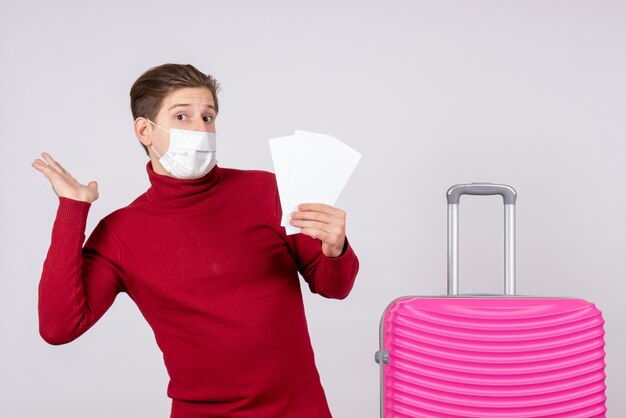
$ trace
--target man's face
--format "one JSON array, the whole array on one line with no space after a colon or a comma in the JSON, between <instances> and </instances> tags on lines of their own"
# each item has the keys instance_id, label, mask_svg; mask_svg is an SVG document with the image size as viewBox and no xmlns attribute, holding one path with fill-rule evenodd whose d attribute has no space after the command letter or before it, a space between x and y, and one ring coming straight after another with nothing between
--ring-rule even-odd
<instances>
[{"instance_id":1,"label":"man's face","mask_svg":"<svg viewBox=\"0 0 626 418\"><path fill-rule=\"evenodd\" d=\"M215 120L217 116L213 96L210 90L206 88L182 88L174 91L164 98L160 109L153 122L166 129L180 129L215 133ZM152 145L160 155L164 155L168 149L170 140L169 133L150 124L152 128L151 133Z\"/></svg>"}]
</instances>

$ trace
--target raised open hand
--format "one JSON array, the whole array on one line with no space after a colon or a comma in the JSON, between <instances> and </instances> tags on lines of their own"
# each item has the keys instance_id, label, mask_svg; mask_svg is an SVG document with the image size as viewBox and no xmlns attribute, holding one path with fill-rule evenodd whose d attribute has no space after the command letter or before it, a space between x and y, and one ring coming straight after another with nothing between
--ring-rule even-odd
<instances>
[{"instance_id":1,"label":"raised open hand","mask_svg":"<svg viewBox=\"0 0 626 418\"><path fill-rule=\"evenodd\" d=\"M58 196L90 203L98 199L99 195L97 183L93 180L86 185L80 183L56 161L47 153L42 153L43 160L38 158L30 165L34 168L42 173L49 180L54 191Z\"/></svg>"}]
</instances>

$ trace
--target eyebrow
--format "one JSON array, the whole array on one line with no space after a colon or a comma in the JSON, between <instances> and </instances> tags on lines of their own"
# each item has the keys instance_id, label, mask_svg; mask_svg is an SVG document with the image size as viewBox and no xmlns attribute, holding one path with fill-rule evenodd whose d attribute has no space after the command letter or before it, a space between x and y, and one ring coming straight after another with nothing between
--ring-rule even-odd
<instances>
[{"instance_id":1,"label":"eyebrow","mask_svg":"<svg viewBox=\"0 0 626 418\"><path fill-rule=\"evenodd\" d=\"M184 104L176 104L172 106L168 109L168 112L178 107L189 107L190 105L191 104L187 104L183 103ZM210 105L205 106L215 111L216 110L214 106Z\"/></svg>"}]
</instances>

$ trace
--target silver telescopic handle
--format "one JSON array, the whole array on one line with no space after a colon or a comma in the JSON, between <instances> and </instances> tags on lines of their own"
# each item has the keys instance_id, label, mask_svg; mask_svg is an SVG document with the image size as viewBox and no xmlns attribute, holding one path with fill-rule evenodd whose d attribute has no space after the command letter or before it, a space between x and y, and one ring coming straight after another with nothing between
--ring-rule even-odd
<instances>
[{"instance_id":1,"label":"silver telescopic handle","mask_svg":"<svg viewBox=\"0 0 626 418\"><path fill-rule=\"evenodd\" d=\"M515 208L517 193L511 186L486 183L473 183L453 186L447 191L448 209L448 295L459 295L459 207L460 196L465 194L476 195L502 195L504 204L505 212L505 295L516 295L515 262Z\"/></svg>"}]
</instances>

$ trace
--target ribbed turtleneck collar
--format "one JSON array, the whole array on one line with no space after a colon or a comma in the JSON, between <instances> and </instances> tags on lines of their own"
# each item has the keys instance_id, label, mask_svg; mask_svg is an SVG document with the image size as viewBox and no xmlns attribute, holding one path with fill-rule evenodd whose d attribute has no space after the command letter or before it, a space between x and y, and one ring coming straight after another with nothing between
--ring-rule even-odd
<instances>
[{"instance_id":1,"label":"ribbed turtleneck collar","mask_svg":"<svg viewBox=\"0 0 626 418\"><path fill-rule=\"evenodd\" d=\"M175 199L183 199L200 195L210 189L219 182L222 176L222 171L220 167L216 166L202 178L189 180L185 179L180 179L156 173L153 168L150 160L146 167L151 185L147 192L148 201L157 202L171 201Z\"/></svg>"}]
</instances>

